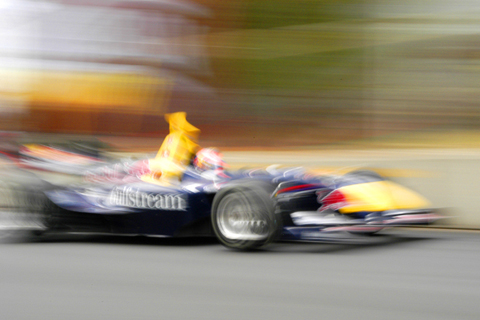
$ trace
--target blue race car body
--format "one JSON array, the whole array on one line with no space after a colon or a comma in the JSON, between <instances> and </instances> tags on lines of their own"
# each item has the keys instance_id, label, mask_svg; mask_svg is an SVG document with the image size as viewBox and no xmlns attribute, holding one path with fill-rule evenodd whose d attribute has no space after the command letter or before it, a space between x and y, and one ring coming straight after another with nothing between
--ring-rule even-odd
<instances>
[{"instance_id":1,"label":"blue race car body","mask_svg":"<svg viewBox=\"0 0 480 320\"><path fill-rule=\"evenodd\" d=\"M223 171L223 161L214 169L202 161L202 152L196 142L199 130L187 122L185 113L166 114L171 129L155 158L136 161L121 161L110 165L88 166L68 152L45 146L28 145L28 154L43 170L56 171L66 159L73 171L78 173L88 168L83 183L60 185L46 182L34 174L21 170L7 168L0 178L0 236L52 232L76 232L155 236L215 236L228 248L249 249L260 247L278 239L315 241L324 240L324 235L333 232L344 232L370 234L389 226L427 224L440 218L429 209L429 203L419 195L370 171L359 171L338 175L313 175L300 168L279 169L273 166L263 169L232 171ZM206 150L205 159L216 156L214 150Z\"/></svg>"},{"instance_id":2,"label":"blue race car body","mask_svg":"<svg viewBox=\"0 0 480 320\"><path fill-rule=\"evenodd\" d=\"M428 202L415 193L384 179L373 172L361 171L347 173L343 175L312 175L299 168L273 168L224 172L220 175L205 175L190 167L186 169L181 182L165 185L148 183L124 169L134 167L134 164L122 163L99 169L86 175L89 181L78 185L56 186L37 179L36 183L19 183L18 175L12 193L16 197L23 197L21 209L16 211L27 215L26 223L15 222L23 232L29 226L38 233L53 232L73 232L171 237L182 236L216 236L225 246L240 249L250 249L262 246L276 240L322 241L330 232L344 232L369 234L391 226L428 224L440 218L427 207ZM400 197L395 200L395 192L400 193ZM28 181L32 181L34 176L29 176Z\"/></svg>"}]
</instances>

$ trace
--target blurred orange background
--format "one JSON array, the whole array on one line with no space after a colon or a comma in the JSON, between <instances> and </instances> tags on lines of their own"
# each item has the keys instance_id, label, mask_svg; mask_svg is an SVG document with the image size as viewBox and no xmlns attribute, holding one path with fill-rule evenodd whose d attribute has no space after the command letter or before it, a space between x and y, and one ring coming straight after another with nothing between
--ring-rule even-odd
<instances>
[{"instance_id":1,"label":"blurred orange background","mask_svg":"<svg viewBox=\"0 0 480 320\"><path fill-rule=\"evenodd\" d=\"M474 136L480 127L480 41L480 5L474 2L380 0L376 1L332 0L221 1L207 0L187 1L155 0L129 1L115 0L83 1L77 0L35 1L0 0L0 11L5 18L0 23L0 130L121 136L160 136L168 130L162 114L169 112L186 111L190 122L202 129L202 136L220 145L233 144L251 146L316 145L360 139L376 139L393 135L406 138L412 131L424 134L467 131Z\"/></svg>"}]
</instances>

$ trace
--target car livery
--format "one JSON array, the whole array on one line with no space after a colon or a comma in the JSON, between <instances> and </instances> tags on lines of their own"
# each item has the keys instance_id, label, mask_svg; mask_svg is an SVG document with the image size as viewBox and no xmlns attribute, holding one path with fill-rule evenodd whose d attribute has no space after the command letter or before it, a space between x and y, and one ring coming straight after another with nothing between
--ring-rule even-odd
<instances>
[{"instance_id":1,"label":"car livery","mask_svg":"<svg viewBox=\"0 0 480 320\"><path fill-rule=\"evenodd\" d=\"M371 234L388 227L431 224L442 217L432 210L428 201L419 194L383 177L372 171L356 171L339 174L315 175L301 168L282 168L271 166L266 168L231 171L200 171L184 160L196 146L187 140L198 131L185 120L185 113L166 117L175 120L177 125L170 123L176 134L168 138L178 138L179 144L172 144L183 153L182 167L171 161L176 155L169 152L168 157L162 156L172 143L162 146L155 159L127 160L91 168L84 173L84 183L61 185L49 183L33 173L19 169L5 170L0 176L0 236L8 239L52 233L92 233L172 237L189 236L214 236L228 248L246 250L258 248L277 240L312 241L324 241L327 234L342 232L361 234ZM186 141L189 148L181 146Z\"/></svg>"},{"instance_id":2,"label":"car livery","mask_svg":"<svg viewBox=\"0 0 480 320\"><path fill-rule=\"evenodd\" d=\"M42 234L54 232L75 232L175 237L180 236L216 236L226 247L241 249L258 248L276 240L324 241L326 235L335 232L366 234L377 232L386 227L430 224L441 217L428 208L429 204L424 198L410 190L371 172L359 171L338 175L325 175L316 177L300 170L283 169L245 170L224 173L221 177L212 179L196 172L193 168L187 168L182 181L174 185L153 184L131 176L123 182L103 180L99 182L67 186L52 185L30 174L15 172L3 176L3 194L16 199L15 207L3 206L3 222L14 221L10 228L4 223L0 232L3 236L23 234ZM1 198L5 204L8 198Z\"/></svg>"}]
</instances>

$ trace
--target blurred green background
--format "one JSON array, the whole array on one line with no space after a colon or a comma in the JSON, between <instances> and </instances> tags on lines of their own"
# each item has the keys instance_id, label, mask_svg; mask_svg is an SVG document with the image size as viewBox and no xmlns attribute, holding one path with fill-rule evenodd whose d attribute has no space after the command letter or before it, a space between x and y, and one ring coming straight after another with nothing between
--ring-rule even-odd
<instances>
[{"instance_id":1,"label":"blurred green background","mask_svg":"<svg viewBox=\"0 0 480 320\"><path fill-rule=\"evenodd\" d=\"M233 1L216 8L217 1L210 1L209 5L225 18L213 28L211 59L220 91L228 105L224 110L225 118L234 117L249 124L255 123L244 143L255 144L255 136L266 137L259 144L294 144L365 143L383 146L423 146L478 147L480 140L478 135L480 110L478 101L480 97L480 6L477 2L433 1L346 1Z\"/></svg>"}]
</instances>

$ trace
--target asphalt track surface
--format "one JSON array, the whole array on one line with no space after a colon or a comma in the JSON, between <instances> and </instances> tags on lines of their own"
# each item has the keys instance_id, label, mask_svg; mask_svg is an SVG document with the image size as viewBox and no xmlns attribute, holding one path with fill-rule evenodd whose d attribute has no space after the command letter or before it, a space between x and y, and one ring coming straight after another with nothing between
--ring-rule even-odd
<instances>
[{"instance_id":1,"label":"asphalt track surface","mask_svg":"<svg viewBox=\"0 0 480 320\"><path fill-rule=\"evenodd\" d=\"M225 248L212 239L189 239L129 238L101 236L57 236L29 243L0 244L0 319L230 319L480 319L480 234L475 232L463 232L416 229L387 230L376 236L350 239L349 243L276 243L258 252L236 252Z\"/></svg>"}]
</instances>

